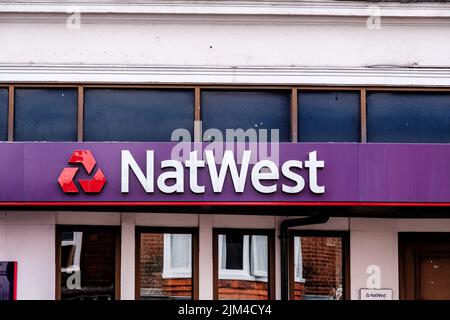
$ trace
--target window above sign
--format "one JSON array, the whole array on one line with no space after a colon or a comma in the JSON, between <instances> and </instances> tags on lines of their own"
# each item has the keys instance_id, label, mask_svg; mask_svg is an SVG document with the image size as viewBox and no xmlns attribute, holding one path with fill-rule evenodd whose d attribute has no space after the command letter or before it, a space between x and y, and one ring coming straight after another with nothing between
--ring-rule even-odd
<instances>
[{"instance_id":1,"label":"window above sign","mask_svg":"<svg viewBox=\"0 0 450 320\"><path fill-rule=\"evenodd\" d=\"M298 94L298 140L301 142L360 142L360 93L357 91L300 91Z\"/></svg>"},{"instance_id":2,"label":"window above sign","mask_svg":"<svg viewBox=\"0 0 450 320\"><path fill-rule=\"evenodd\" d=\"M370 92L367 96L367 116L368 142L389 142L412 143L450 143L450 92L378 92Z\"/></svg>"},{"instance_id":3,"label":"window above sign","mask_svg":"<svg viewBox=\"0 0 450 320\"><path fill-rule=\"evenodd\" d=\"M192 135L193 131L194 111L194 94L192 90L170 90L112 89L89 89L84 91L84 141L153 141L162 142L171 141L172 132L177 129L185 129Z\"/></svg>"},{"instance_id":4,"label":"window above sign","mask_svg":"<svg viewBox=\"0 0 450 320\"><path fill-rule=\"evenodd\" d=\"M322 143L336 142L363 143L450 143L450 88L433 89L421 88L379 88L264 86L234 86L144 85L136 86L62 85L32 86L16 84L0 85L0 141L95 141L104 142L119 141L123 142L218 141L238 141Z\"/></svg>"},{"instance_id":5,"label":"window above sign","mask_svg":"<svg viewBox=\"0 0 450 320\"><path fill-rule=\"evenodd\" d=\"M16 88L14 94L14 140L19 141L77 141L77 90L73 88Z\"/></svg>"},{"instance_id":6,"label":"window above sign","mask_svg":"<svg viewBox=\"0 0 450 320\"><path fill-rule=\"evenodd\" d=\"M227 137L227 131L241 129L245 131L252 130L256 133L258 140L267 139L264 141L274 141L273 135L277 130L278 137L275 141L286 142L290 142L290 98L289 91L267 91L263 90L257 91L233 90L203 90L201 97L201 116L203 132L203 141L215 141L214 131L220 131L223 137ZM262 137L262 134L266 134L261 130L267 130L267 136Z\"/></svg>"}]
</instances>

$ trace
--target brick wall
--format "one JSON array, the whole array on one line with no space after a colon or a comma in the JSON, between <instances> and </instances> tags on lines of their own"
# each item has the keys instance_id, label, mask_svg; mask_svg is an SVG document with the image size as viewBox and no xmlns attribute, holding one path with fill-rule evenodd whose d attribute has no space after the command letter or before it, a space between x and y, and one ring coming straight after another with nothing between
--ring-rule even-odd
<instances>
[{"instance_id":1,"label":"brick wall","mask_svg":"<svg viewBox=\"0 0 450 320\"><path fill-rule=\"evenodd\" d=\"M188 298L192 296L192 279L190 278L188 279L178 278L176 279L164 279L163 282L163 287L164 293L166 296L175 297L186 297Z\"/></svg>"},{"instance_id":2,"label":"brick wall","mask_svg":"<svg viewBox=\"0 0 450 320\"><path fill-rule=\"evenodd\" d=\"M140 277L141 289L147 289L147 294L156 295L164 295L163 290L162 272L163 270L163 234L143 233L141 236L141 256L140 263L141 273Z\"/></svg>"},{"instance_id":3,"label":"brick wall","mask_svg":"<svg viewBox=\"0 0 450 320\"><path fill-rule=\"evenodd\" d=\"M340 238L320 237L302 237L301 240L303 264L303 278L306 280L304 284L298 283L295 284L295 299L302 299L304 295L336 296L336 289L342 285L342 242Z\"/></svg>"},{"instance_id":4,"label":"brick wall","mask_svg":"<svg viewBox=\"0 0 450 320\"><path fill-rule=\"evenodd\" d=\"M268 300L268 283L266 282L255 281L233 280L219 280L218 287L218 293L219 299L227 300L236 299L261 300Z\"/></svg>"},{"instance_id":5,"label":"brick wall","mask_svg":"<svg viewBox=\"0 0 450 320\"><path fill-rule=\"evenodd\" d=\"M295 294L294 300L302 300L304 299L305 291L305 287L304 283L299 282L295 282L294 285L294 296Z\"/></svg>"}]
</instances>

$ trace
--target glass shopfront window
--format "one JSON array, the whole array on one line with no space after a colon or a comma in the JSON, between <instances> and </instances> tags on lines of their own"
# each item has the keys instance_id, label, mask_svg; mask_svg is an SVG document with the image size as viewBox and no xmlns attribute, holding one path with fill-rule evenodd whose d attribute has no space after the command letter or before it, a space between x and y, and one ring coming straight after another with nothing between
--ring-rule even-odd
<instances>
[{"instance_id":1,"label":"glass shopfront window","mask_svg":"<svg viewBox=\"0 0 450 320\"><path fill-rule=\"evenodd\" d=\"M291 242L292 247L290 254L293 255L290 280L291 284L291 299L298 300L341 300L345 299L345 284L344 280L346 271L345 259L347 243L344 236L336 235L305 235L294 236Z\"/></svg>"},{"instance_id":2,"label":"glass shopfront window","mask_svg":"<svg viewBox=\"0 0 450 320\"><path fill-rule=\"evenodd\" d=\"M57 242L59 259L58 264L59 273L58 298L62 300L114 300L118 298L118 292L117 287L119 284L117 280L119 270L117 266L120 260L118 253L119 233L117 228L111 227L78 227L64 226L57 229Z\"/></svg>"},{"instance_id":3,"label":"glass shopfront window","mask_svg":"<svg viewBox=\"0 0 450 320\"><path fill-rule=\"evenodd\" d=\"M271 292L271 260L273 257L271 242L272 238L270 234L266 234L248 233L236 230L228 230L226 231L217 231L215 236L216 244L215 252L217 264L217 276L215 280L217 285L216 299L226 300L233 299L265 300L269 299Z\"/></svg>"},{"instance_id":4,"label":"glass shopfront window","mask_svg":"<svg viewBox=\"0 0 450 320\"><path fill-rule=\"evenodd\" d=\"M138 237L139 255L137 258L138 273L137 278L137 298L144 300L155 299L173 299L178 300L191 299L195 298L195 280L194 267L196 263L196 252L195 250L197 238L195 231L183 230L167 230L145 229L138 230Z\"/></svg>"}]
</instances>

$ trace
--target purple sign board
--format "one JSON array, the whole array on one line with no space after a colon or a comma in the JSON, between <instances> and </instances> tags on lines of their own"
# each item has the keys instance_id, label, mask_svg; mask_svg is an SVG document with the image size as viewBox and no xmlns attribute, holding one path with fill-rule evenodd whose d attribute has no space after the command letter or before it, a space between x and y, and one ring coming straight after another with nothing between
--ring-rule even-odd
<instances>
[{"instance_id":1,"label":"purple sign board","mask_svg":"<svg viewBox=\"0 0 450 320\"><path fill-rule=\"evenodd\" d=\"M277 146L276 153L266 157L258 155L258 151L249 149L240 152L222 145L222 151L212 148L207 152L207 143L195 150L192 144L184 144L193 148L188 152L184 152L182 157L174 160L174 152L180 145L172 143L0 143L0 205L55 204L150 204L233 204L244 203L305 204L348 204L433 203L450 204L450 144L368 144L346 143L281 143Z\"/></svg>"}]
</instances>

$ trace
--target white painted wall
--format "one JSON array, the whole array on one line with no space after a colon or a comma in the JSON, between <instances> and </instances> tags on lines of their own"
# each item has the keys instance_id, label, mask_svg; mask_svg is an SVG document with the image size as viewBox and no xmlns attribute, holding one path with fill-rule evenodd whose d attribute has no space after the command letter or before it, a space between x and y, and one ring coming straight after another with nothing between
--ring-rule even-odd
<instances>
[{"instance_id":1,"label":"white painted wall","mask_svg":"<svg viewBox=\"0 0 450 320\"><path fill-rule=\"evenodd\" d=\"M5 261L18 261L18 299L23 300L30 300L41 299L50 300L55 298L55 214L51 212L1 212L0 217L0 260Z\"/></svg>"},{"instance_id":2,"label":"white painted wall","mask_svg":"<svg viewBox=\"0 0 450 320\"><path fill-rule=\"evenodd\" d=\"M65 225L100 225L117 226L121 224L121 215L117 213L105 212L77 212L64 211L56 213L56 224Z\"/></svg>"},{"instance_id":3,"label":"white painted wall","mask_svg":"<svg viewBox=\"0 0 450 320\"><path fill-rule=\"evenodd\" d=\"M450 44L448 40L448 28L428 28L421 26L385 26L380 30L371 31L367 28L364 21L340 25L329 25L318 22L301 24L301 20L295 23L273 24L250 24L244 23L232 24L203 22L189 23L163 23L151 22L147 24L135 23L83 23L81 30L68 30L64 23L20 23L6 22L0 23L0 41L4 44L0 53L0 61L11 63L54 64L84 64L184 66L258 66L361 67L381 65L404 66L450 66Z\"/></svg>"},{"instance_id":4,"label":"white painted wall","mask_svg":"<svg viewBox=\"0 0 450 320\"><path fill-rule=\"evenodd\" d=\"M393 299L397 300L399 296L398 241L398 235L397 231L398 221L394 219L350 219L350 262L351 284L351 300L360 300L360 288L367 288L367 280L369 276L367 272L368 267L373 265L378 266L380 270L381 282L380 288L393 289Z\"/></svg>"},{"instance_id":5,"label":"white painted wall","mask_svg":"<svg viewBox=\"0 0 450 320\"><path fill-rule=\"evenodd\" d=\"M213 300L213 231L212 233L213 225L213 215L199 215L199 257L201 256L199 263L199 299L204 300Z\"/></svg>"},{"instance_id":6,"label":"white painted wall","mask_svg":"<svg viewBox=\"0 0 450 320\"><path fill-rule=\"evenodd\" d=\"M243 11L241 6L230 4L227 9L238 9L231 12L217 6L216 14L204 14L200 12L202 5L197 5L198 10L191 10L189 17L175 14L160 14L156 9L140 15L126 14L125 8L109 4L102 15L84 14L83 9L93 11L92 7L81 8L81 29L69 29L65 26L70 13L21 14L20 19L13 19L15 14L0 6L0 40L4 45L0 54L0 61L11 63L58 64L164 65L261 66L323 66L336 67L388 65L429 67L450 66L450 44L448 40L449 22L441 18L442 14L450 15L450 5L434 5L435 17L406 17L413 7L404 10L403 17L381 19L381 29L372 30L367 27L367 19L363 14L353 18L350 13L343 17L336 11L326 16L316 17L320 12L296 12L295 6L263 17ZM253 12L272 6L265 4L253 5ZM122 14L110 15L105 13L122 8ZM41 8L36 5L27 7L29 12ZM181 3L177 8L181 8L188 3ZM135 12L145 12L143 7Z\"/></svg>"},{"instance_id":7,"label":"white painted wall","mask_svg":"<svg viewBox=\"0 0 450 320\"><path fill-rule=\"evenodd\" d=\"M297 1L287 1L275 6L268 2L218 1L193 5L190 1L171 2L150 5L126 6L117 2L86 5L85 1L78 1L81 14L80 29L68 29L66 23L71 14L68 6L63 4L19 4L7 0L5 5L0 4L0 43L4 44L0 53L0 81L48 81L79 82L238 83L317 84L359 85L372 84L450 86L449 4L409 4L407 10L403 4L377 4L382 8L380 29L367 28L368 4L330 1L320 5Z\"/></svg>"},{"instance_id":8,"label":"white painted wall","mask_svg":"<svg viewBox=\"0 0 450 320\"><path fill-rule=\"evenodd\" d=\"M122 300L135 300L135 218L134 214L130 213L125 214L121 214L121 284L121 288L120 292Z\"/></svg>"}]
</instances>

